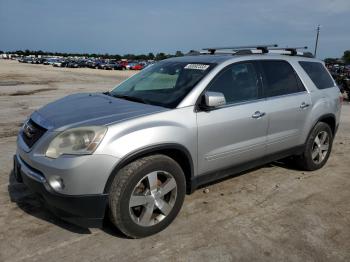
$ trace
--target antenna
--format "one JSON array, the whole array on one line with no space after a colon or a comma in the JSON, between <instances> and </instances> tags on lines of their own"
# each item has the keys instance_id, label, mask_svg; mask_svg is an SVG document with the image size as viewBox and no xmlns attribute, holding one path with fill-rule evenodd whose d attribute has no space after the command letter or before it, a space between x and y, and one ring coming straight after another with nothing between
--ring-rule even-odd
<instances>
[{"instance_id":1,"label":"antenna","mask_svg":"<svg viewBox=\"0 0 350 262\"><path fill-rule=\"evenodd\" d=\"M316 57L318 45L319 35L321 26L319 24L316 29L317 33L316 35L316 39L314 53L314 57Z\"/></svg>"}]
</instances>

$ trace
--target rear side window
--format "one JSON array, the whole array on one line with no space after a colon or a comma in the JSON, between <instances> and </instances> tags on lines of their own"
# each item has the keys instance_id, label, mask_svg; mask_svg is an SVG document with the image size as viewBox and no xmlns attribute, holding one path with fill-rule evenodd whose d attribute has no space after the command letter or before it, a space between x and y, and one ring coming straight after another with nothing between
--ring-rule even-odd
<instances>
[{"instance_id":1,"label":"rear side window","mask_svg":"<svg viewBox=\"0 0 350 262\"><path fill-rule=\"evenodd\" d=\"M334 83L332 79L322 64L318 62L310 62L300 61L299 63L311 79L318 89L323 89L330 88L334 86Z\"/></svg>"},{"instance_id":2,"label":"rear side window","mask_svg":"<svg viewBox=\"0 0 350 262\"><path fill-rule=\"evenodd\" d=\"M274 60L269 60L265 61L261 61L264 79L264 95L267 97L271 97L283 95L296 93L298 92L305 91L305 89L301 82L299 78L290 64L284 61Z\"/></svg>"}]
</instances>

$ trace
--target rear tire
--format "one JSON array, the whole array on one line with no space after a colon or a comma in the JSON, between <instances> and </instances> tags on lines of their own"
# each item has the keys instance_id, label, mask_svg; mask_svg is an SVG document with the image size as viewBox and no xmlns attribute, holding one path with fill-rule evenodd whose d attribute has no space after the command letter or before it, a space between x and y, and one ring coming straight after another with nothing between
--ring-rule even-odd
<instances>
[{"instance_id":1,"label":"rear tire","mask_svg":"<svg viewBox=\"0 0 350 262\"><path fill-rule=\"evenodd\" d=\"M333 134L331 129L329 125L323 122L318 122L315 126L311 132L306 142L305 149L302 155L299 156L295 159L297 166L304 170L311 171L319 169L323 167L326 163L328 159L331 152L333 140Z\"/></svg>"},{"instance_id":2,"label":"rear tire","mask_svg":"<svg viewBox=\"0 0 350 262\"><path fill-rule=\"evenodd\" d=\"M142 238L156 233L164 229L174 220L181 208L185 197L186 185L184 173L178 163L172 159L164 155L151 155L139 159L123 167L115 176L112 182L109 194L109 200L110 220L119 230L127 236L133 238Z\"/></svg>"}]
</instances>

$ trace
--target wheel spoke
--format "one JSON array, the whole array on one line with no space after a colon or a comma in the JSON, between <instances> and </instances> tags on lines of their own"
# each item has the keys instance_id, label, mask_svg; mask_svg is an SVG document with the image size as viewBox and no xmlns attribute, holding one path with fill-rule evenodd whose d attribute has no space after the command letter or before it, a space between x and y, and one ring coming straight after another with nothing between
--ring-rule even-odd
<instances>
[{"instance_id":1,"label":"wheel spoke","mask_svg":"<svg viewBox=\"0 0 350 262\"><path fill-rule=\"evenodd\" d=\"M319 152L318 148L315 148L312 153L312 159L315 160L315 159L319 153Z\"/></svg>"},{"instance_id":2,"label":"wheel spoke","mask_svg":"<svg viewBox=\"0 0 350 262\"><path fill-rule=\"evenodd\" d=\"M327 138L327 133L326 132L322 132L321 135L320 142L322 146L323 143L324 145Z\"/></svg>"},{"instance_id":3,"label":"wheel spoke","mask_svg":"<svg viewBox=\"0 0 350 262\"><path fill-rule=\"evenodd\" d=\"M319 148L321 144L320 141L320 140L318 136L316 136L315 140L315 144L316 143Z\"/></svg>"},{"instance_id":4,"label":"wheel spoke","mask_svg":"<svg viewBox=\"0 0 350 262\"><path fill-rule=\"evenodd\" d=\"M319 150L318 155L318 161L321 162L322 161L324 157L321 150Z\"/></svg>"},{"instance_id":5,"label":"wheel spoke","mask_svg":"<svg viewBox=\"0 0 350 262\"><path fill-rule=\"evenodd\" d=\"M167 216L170 212L172 210L172 206L170 205L165 201L162 199L160 199L156 201L156 205L163 214L163 215Z\"/></svg>"},{"instance_id":6,"label":"wheel spoke","mask_svg":"<svg viewBox=\"0 0 350 262\"><path fill-rule=\"evenodd\" d=\"M328 151L329 147L329 145L328 144L325 144L321 145L320 149L323 151Z\"/></svg>"},{"instance_id":7,"label":"wheel spoke","mask_svg":"<svg viewBox=\"0 0 350 262\"><path fill-rule=\"evenodd\" d=\"M160 190L160 195L163 196L165 195L175 188L177 187L176 182L174 178L169 178L171 179L167 179L160 187L159 192Z\"/></svg>"},{"instance_id":8,"label":"wheel spoke","mask_svg":"<svg viewBox=\"0 0 350 262\"><path fill-rule=\"evenodd\" d=\"M146 205L149 201L150 200L146 197L148 196L140 195L132 195L129 202L129 207L142 206Z\"/></svg>"},{"instance_id":9,"label":"wheel spoke","mask_svg":"<svg viewBox=\"0 0 350 262\"><path fill-rule=\"evenodd\" d=\"M140 223L147 226L149 225L153 214L154 206L154 202L151 202L146 205L143 211L143 212L140 217Z\"/></svg>"},{"instance_id":10,"label":"wheel spoke","mask_svg":"<svg viewBox=\"0 0 350 262\"><path fill-rule=\"evenodd\" d=\"M149 174L148 173L147 177L149 185L151 191L157 189L157 184L158 180L157 176L157 172L153 172Z\"/></svg>"}]
</instances>

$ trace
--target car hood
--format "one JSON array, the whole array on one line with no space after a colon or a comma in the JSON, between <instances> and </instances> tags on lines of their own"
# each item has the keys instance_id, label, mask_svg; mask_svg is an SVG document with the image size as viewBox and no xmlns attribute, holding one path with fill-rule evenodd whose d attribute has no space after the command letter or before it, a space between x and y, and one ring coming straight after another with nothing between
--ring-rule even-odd
<instances>
[{"instance_id":1,"label":"car hood","mask_svg":"<svg viewBox=\"0 0 350 262\"><path fill-rule=\"evenodd\" d=\"M164 111L169 109L162 107L144 104L117 98L116 98L99 93L87 94L89 93L82 93L78 94L70 95L56 101L48 104L36 111L31 115L31 119L38 124L49 130L61 130L72 127L92 125L106 125L117 122L158 112Z\"/></svg>"}]
</instances>

